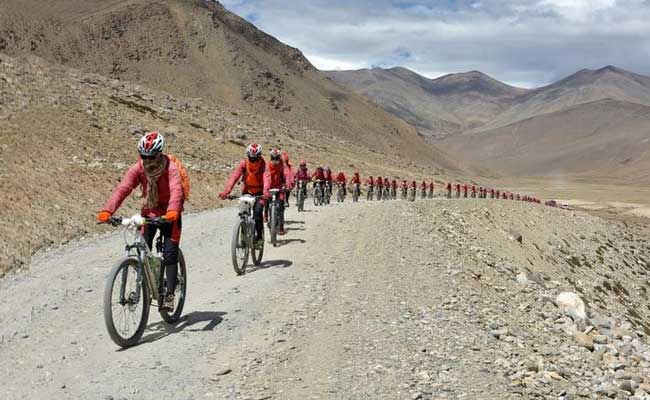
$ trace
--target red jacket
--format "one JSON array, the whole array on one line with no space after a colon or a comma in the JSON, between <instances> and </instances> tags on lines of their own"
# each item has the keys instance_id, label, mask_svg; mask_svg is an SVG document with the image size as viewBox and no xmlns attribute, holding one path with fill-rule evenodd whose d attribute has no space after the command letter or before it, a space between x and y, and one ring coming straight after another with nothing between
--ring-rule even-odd
<instances>
[{"instance_id":1,"label":"red jacket","mask_svg":"<svg viewBox=\"0 0 650 400\"><path fill-rule=\"evenodd\" d=\"M336 177L335 180L337 183L345 184L347 181L347 180L343 172L339 172Z\"/></svg>"},{"instance_id":2,"label":"red jacket","mask_svg":"<svg viewBox=\"0 0 650 400\"><path fill-rule=\"evenodd\" d=\"M307 168L301 168L299 167L295 172L292 177L294 181L302 180L305 181L309 181L311 180L311 176Z\"/></svg>"},{"instance_id":3,"label":"red jacket","mask_svg":"<svg viewBox=\"0 0 650 400\"><path fill-rule=\"evenodd\" d=\"M350 184L361 184L361 179L359 175L357 174L355 174L350 180Z\"/></svg>"},{"instance_id":4,"label":"red jacket","mask_svg":"<svg viewBox=\"0 0 650 400\"><path fill-rule=\"evenodd\" d=\"M366 182L367 185L370 186L374 186L375 182L373 178L369 178Z\"/></svg>"},{"instance_id":5,"label":"red jacket","mask_svg":"<svg viewBox=\"0 0 650 400\"><path fill-rule=\"evenodd\" d=\"M378 186L383 186L383 182L382 178L377 178L375 182L375 185Z\"/></svg>"},{"instance_id":6,"label":"red jacket","mask_svg":"<svg viewBox=\"0 0 650 400\"><path fill-rule=\"evenodd\" d=\"M397 184L396 180L393 180L391 183L391 187L393 188L397 188Z\"/></svg>"},{"instance_id":7,"label":"red jacket","mask_svg":"<svg viewBox=\"0 0 650 400\"><path fill-rule=\"evenodd\" d=\"M283 187L290 188L293 186L293 183L291 171L286 165L281 164L277 166L271 163L268 164L267 172L269 175L270 181L270 185L269 189L282 189ZM270 192L266 191L265 195L270 198Z\"/></svg>"},{"instance_id":8,"label":"red jacket","mask_svg":"<svg viewBox=\"0 0 650 400\"><path fill-rule=\"evenodd\" d=\"M419 188L420 186L420 189L426 189L427 187L426 181L425 183L424 181L420 184Z\"/></svg>"},{"instance_id":9,"label":"red jacket","mask_svg":"<svg viewBox=\"0 0 650 400\"><path fill-rule=\"evenodd\" d=\"M407 188L408 188L408 183L404 181L400 184L400 188L404 189Z\"/></svg>"},{"instance_id":10,"label":"red jacket","mask_svg":"<svg viewBox=\"0 0 650 400\"><path fill-rule=\"evenodd\" d=\"M171 162L167 156L164 156L167 163L167 167L158 180L158 194L159 202L157 207L153 208L141 208L141 214L146 217L158 217L163 215L168 211L173 211L182 212L184 200L181 181L180 174L175 164ZM109 199L104 205L102 210L110 212L112 214L120 207L122 203L137 186L142 186L142 197L146 198L147 192L147 180L142 163L140 160L128 170L120 183L115 189Z\"/></svg>"},{"instance_id":11,"label":"red jacket","mask_svg":"<svg viewBox=\"0 0 650 400\"><path fill-rule=\"evenodd\" d=\"M312 174L311 179L320 180L325 180L325 175L323 170L318 170L318 169Z\"/></svg>"},{"instance_id":12,"label":"red jacket","mask_svg":"<svg viewBox=\"0 0 650 400\"><path fill-rule=\"evenodd\" d=\"M332 172L330 171L326 171L324 172L325 180L331 182L333 180L332 176Z\"/></svg>"},{"instance_id":13,"label":"red jacket","mask_svg":"<svg viewBox=\"0 0 650 400\"><path fill-rule=\"evenodd\" d=\"M240 161L226 183L225 193L229 194L239 179L243 177L243 184L242 193L259 196L268 194L271 182L270 175L267 170L268 165L264 159L262 158L255 171L250 172L255 174L250 177L247 168L249 161L245 159Z\"/></svg>"},{"instance_id":14,"label":"red jacket","mask_svg":"<svg viewBox=\"0 0 650 400\"><path fill-rule=\"evenodd\" d=\"M434 184L432 181L429 185L429 189L432 190L434 189Z\"/></svg>"}]
</instances>

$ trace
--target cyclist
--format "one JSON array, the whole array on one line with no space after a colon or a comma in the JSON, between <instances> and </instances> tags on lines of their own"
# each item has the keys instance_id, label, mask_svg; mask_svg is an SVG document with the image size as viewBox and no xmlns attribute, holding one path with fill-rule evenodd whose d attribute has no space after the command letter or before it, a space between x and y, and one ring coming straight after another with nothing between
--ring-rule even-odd
<instances>
[{"instance_id":1,"label":"cyclist","mask_svg":"<svg viewBox=\"0 0 650 400\"><path fill-rule=\"evenodd\" d=\"M432 180L429 185L429 197L432 198L433 198L434 194L434 183Z\"/></svg>"},{"instance_id":2,"label":"cyclist","mask_svg":"<svg viewBox=\"0 0 650 400\"><path fill-rule=\"evenodd\" d=\"M311 176L308 170L306 160L301 160L299 164L299 168L295 172L293 175L294 182L299 181L303 182L307 182L311 181ZM307 193L306 184L303 187L303 196L306 196Z\"/></svg>"},{"instance_id":3,"label":"cyclist","mask_svg":"<svg viewBox=\"0 0 650 400\"><path fill-rule=\"evenodd\" d=\"M396 196L398 185L395 179L393 179L391 183L391 196Z\"/></svg>"},{"instance_id":4,"label":"cyclist","mask_svg":"<svg viewBox=\"0 0 650 400\"><path fill-rule=\"evenodd\" d=\"M451 198L452 196L452 185L449 181L446 188L447 190L447 198Z\"/></svg>"},{"instance_id":5,"label":"cyclist","mask_svg":"<svg viewBox=\"0 0 650 400\"><path fill-rule=\"evenodd\" d=\"M279 226L278 235L285 235L284 220L285 202L284 202L286 194L293 185L293 180L291 170L281 158L282 156L278 148L273 148L270 152L270 161L268 165L267 171L269 175L270 184L269 189L286 189L278 194L278 222ZM270 206L267 202L265 209L265 221L268 220L268 211ZM265 194L267 198L271 198L270 192L266 192Z\"/></svg>"},{"instance_id":6,"label":"cyclist","mask_svg":"<svg viewBox=\"0 0 650 400\"><path fill-rule=\"evenodd\" d=\"M324 194L324 189L325 173L323 167L319 165L320 166L317 166L316 170L312 175L310 179L310 180L321 181L320 184ZM315 189L318 182L314 182L313 188Z\"/></svg>"},{"instance_id":7,"label":"cyclist","mask_svg":"<svg viewBox=\"0 0 650 400\"><path fill-rule=\"evenodd\" d=\"M477 190L476 186L474 185L472 185L471 192L471 196L472 198L476 198Z\"/></svg>"},{"instance_id":8,"label":"cyclist","mask_svg":"<svg viewBox=\"0 0 650 400\"><path fill-rule=\"evenodd\" d=\"M378 177L376 181L375 180L375 185L377 188L377 200L381 200L382 199L383 185L383 181L381 177Z\"/></svg>"},{"instance_id":9,"label":"cyclist","mask_svg":"<svg viewBox=\"0 0 650 400\"><path fill-rule=\"evenodd\" d=\"M342 187L344 198L346 195L346 187L347 179L343 171L339 171L336 176L334 180L336 183Z\"/></svg>"},{"instance_id":10,"label":"cyclist","mask_svg":"<svg viewBox=\"0 0 650 400\"><path fill-rule=\"evenodd\" d=\"M426 181L422 181L419 187L421 192L422 197L426 197L427 185Z\"/></svg>"},{"instance_id":11,"label":"cyclist","mask_svg":"<svg viewBox=\"0 0 650 400\"><path fill-rule=\"evenodd\" d=\"M255 246L258 250L263 247L263 210L267 199L265 195L268 191L270 187L270 176L267 164L265 160L262 156L262 146L256 143L253 143L247 146L246 154L247 158L240 161L235 168L226 184L224 191L219 194L220 199L226 199L239 179L241 178L243 184L242 193L257 197L254 205L253 212L256 228L256 239Z\"/></svg>"},{"instance_id":12,"label":"cyclist","mask_svg":"<svg viewBox=\"0 0 650 400\"><path fill-rule=\"evenodd\" d=\"M461 188L461 186L458 182L455 186L456 192L456 198L460 198Z\"/></svg>"},{"instance_id":13,"label":"cyclist","mask_svg":"<svg viewBox=\"0 0 650 400\"><path fill-rule=\"evenodd\" d=\"M466 198L468 197L468 186L467 184L463 184L463 197Z\"/></svg>"},{"instance_id":14,"label":"cyclist","mask_svg":"<svg viewBox=\"0 0 650 400\"><path fill-rule=\"evenodd\" d=\"M288 168L289 175L291 175L287 177L293 182L293 167L290 161L288 152L284 149L282 152L282 162L284 166ZM292 188L288 188L285 193L285 206L289 208L289 199L291 192Z\"/></svg>"},{"instance_id":15,"label":"cyclist","mask_svg":"<svg viewBox=\"0 0 650 400\"><path fill-rule=\"evenodd\" d=\"M127 172L97 216L99 222L106 223L136 187L141 186L145 202L141 210L141 216L148 218L160 217L171 223L158 226L148 225L143 227L143 236L150 249L158 229L164 240L163 257L163 263L167 280L168 290L161 308L168 311L174 311L174 293L176 285L178 256L182 225L181 218L184 202L183 188L180 173L178 168L163 151L165 142L163 135L157 132L149 132L142 137L138 144L140 158Z\"/></svg>"},{"instance_id":16,"label":"cyclist","mask_svg":"<svg viewBox=\"0 0 650 400\"><path fill-rule=\"evenodd\" d=\"M324 169L325 179L325 183L329 189L330 193L332 192L332 185L333 179L332 172L329 166L326 166Z\"/></svg>"},{"instance_id":17,"label":"cyclist","mask_svg":"<svg viewBox=\"0 0 650 400\"><path fill-rule=\"evenodd\" d=\"M372 176L369 176L369 177L366 182L366 186L368 186L368 189L369 193L373 193L374 188L375 184L375 181Z\"/></svg>"},{"instance_id":18,"label":"cyclist","mask_svg":"<svg viewBox=\"0 0 650 400\"><path fill-rule=\"evenodd\" d=\"M360 194L361 179L358 171L354 171L353 175L349 182L349 185L351 185L351 189L354 190L354 187L357 186Z\"/></svg>"}]
</instances>

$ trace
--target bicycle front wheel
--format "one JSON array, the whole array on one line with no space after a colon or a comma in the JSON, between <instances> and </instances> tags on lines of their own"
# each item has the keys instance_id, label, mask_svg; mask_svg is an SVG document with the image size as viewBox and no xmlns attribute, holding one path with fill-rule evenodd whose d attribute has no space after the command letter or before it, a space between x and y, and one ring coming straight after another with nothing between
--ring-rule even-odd
<instances>
[{"instance_id":1,"label":"bicycle front wheel","mask_svg":"<svg viewBox=\"0 0 650 400\"><path fill-rule=\"evenodd\" d=\"M277 235L278 225L277 206L273 205L271 206L270 215L270 240L273 245L273 246L277 246Z\"/></svg>"},{"instance_id":2,"label":"bicycle front wheel","mask_svg":"<svg viewBox=\"0 0 650 400\"><path fill-rule=\"evenodd\" d=\"M186 297L187 284L186 263L181 249L179 249L178 260L178 267L176 287L174 291L176 304L175 305L173 313L161 309L160 314L163 320L168 323L174 323L179 320L183 310Z\"/></svg>"},{"instance_id":3,"label":"bicycle front wheel","mask_svg":"<svg viewBox=\"0 0 650 400\"><path fill-rule=\"evenodd\" d=\"M247 266L249 253L249 244L247 238L246 225L243 220L239 219L236 223L233 232L231 247L232 263L235 271L237 275L244 275Z\"/></svg>"},{"instance_id":4,"label":"bicycle front wheel","mask_svg":"<svg viewBox=\"0 0 650 400\"><path fill-rule=\"evenodd\" d=\"M115 265L109 274L106 284L104 295L104 318L106 327L111 338L118 346L125 348L137 344L144 332L148 318L150 306L149 291L144 279L138 283L138 261L134 258L126 258Z\"/></svg>"},{"instance_id":5,"label":"bicycle front wheel","mask_svg":"<svg viewBox=\"0 0 650 400\"><path fill-rule=\"evenodd\" d=\"M264 251L264 229L262 229L262 236L260 241L261 245L258 249L255 245L255 240L252 241L251 246L251 256L253 263L255 266L259 266L261 264ZM255 235L254 231L255 229L253 224L253 239Z\"/></svg>"}]
</instances>

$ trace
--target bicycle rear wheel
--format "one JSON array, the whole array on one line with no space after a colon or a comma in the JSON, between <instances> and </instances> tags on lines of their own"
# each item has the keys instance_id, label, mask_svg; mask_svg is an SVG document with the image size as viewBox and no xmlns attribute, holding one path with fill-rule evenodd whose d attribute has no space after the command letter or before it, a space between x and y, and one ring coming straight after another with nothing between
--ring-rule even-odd
<instances>
[{"instance_id":1,"label":"bicycle rear wheel","mask_svg":"<svg viewBox=\"0 0 650 400\"><path fill-rule=\"evenodd\" d=\"M237 275L244 275L247 266L249 253L249 244L247 238L246 225L240 218L236 223L233 232L231 247L232 264Z\"/></svg>"},{"instance_id":2,"label":"bicycle rear wheel","mask_svg":"<svg viewBox=\"0 0 650 400\"><path fill-rule=\"evenodd\" d=\"M125 258L115 265L109 274L104 293L104 318L106 327L111 338L118 346L125 348L137 344L144 332L147 322L150 308L149 289L144 280L138 286L138 261L134 258Z\"/></svg>"},{"instance_id":3,"label":"bicycle rear wheel","mask_svg":"<svg viewBox=\"0 0 650 400\"><path fill-rule=\"evenodd\" d=\"M164 321L168 323L173 323L177 322L182 314L183 309L186 297L187 281L186 266L184 256L180 248L179 250L178 259L178 268L176 286L174 291L175 295L175 303L174 312L170 313L165 310L159 310L161 316Z\"/></svg>"}]
</instances>

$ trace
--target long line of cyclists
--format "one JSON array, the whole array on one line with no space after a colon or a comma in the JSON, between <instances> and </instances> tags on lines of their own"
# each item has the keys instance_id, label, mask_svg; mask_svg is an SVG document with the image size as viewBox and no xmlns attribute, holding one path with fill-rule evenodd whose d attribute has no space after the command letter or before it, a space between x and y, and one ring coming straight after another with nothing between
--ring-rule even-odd
<instances>
[{"instance_id":1,"label":"long line of cyclists","mask_svg":"<svg viewBox=\"0 0 650 400\"><path fill-rule=\"evenodd\" d=\"M329 204L335 188L337 202L343 202L350 191L355 202L362 196L362 185L367 200L396 200L399 191L401 199L413 201L418 197L423 198L443 197L456 198L504 199L540 203L537 198L481 186L449 182L436 194L434 182L420 182L403 180L399 183L394 179L370 176L364 182L358 171L354 172L349 180L341 170L334 175L329 167L318 166L310 173L306 160L301 160L297 169L293 169L287 152L276 148L270 149L268 162L263 156L262 146L253 142L246 149L246 157L238 162L218 197L223 200L234 198L230 194L237 184L241 185L240 189L252 213L250 250L254 253L259 250L258 262L264 248L264 224L268 223L270 207L274 219L277 215L277 234L285 235L284 209L289 205L289 196L293 191L298 210L302 211L308 194L312 196L316 205ZM134 189L141 187L144 200L139 216L148 222L141 224L141 236L148 249L152 249L153 241L159 232L157 250L159 254L161 279L156 300L161 314L171 312L178 308L174 314L180 314L184 300L184 260L180 256L182 266L179 277L179 245L181 237L184 205L190 194L189 178L182 162L172 155L163 153L165 142L164 136L157 132L149 132L142 137L138 144L139 159L128 170L97 215L98 222L116 225L130 219L123 219L113 216ZM139 301L139 295L132 293L128 294L122 287L120 298L117 302L122 309L131 307ZM143 274L146 282L148 274L138 272L138 287L142 286ZM182 288L182 300L176 299L178 279ZM233 263L235 263L235 250L238 237L233 235ZM148 270L150 265L140 261L137 268ZM127 247L128 251L143 248L132 245ZM157 288L150 287L148 291L151 295ZM137 250L139 260L141 250Z\"/></svg>"}]
</instances>

